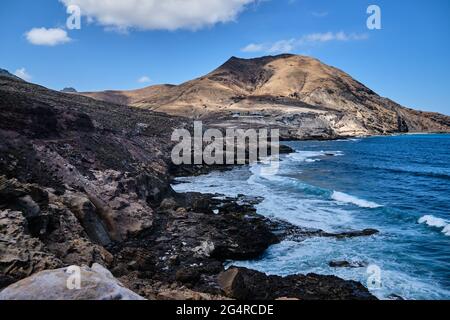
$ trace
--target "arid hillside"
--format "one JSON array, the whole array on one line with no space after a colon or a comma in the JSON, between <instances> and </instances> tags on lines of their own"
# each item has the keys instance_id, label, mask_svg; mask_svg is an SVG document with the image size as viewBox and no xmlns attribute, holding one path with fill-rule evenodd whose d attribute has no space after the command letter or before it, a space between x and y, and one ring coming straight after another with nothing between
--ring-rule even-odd
<instances>
[{"instance_id":1,"label":"arid hillside","mask_svg":"<svg viewBox=\"0 0 450 320\"><path fill-rule=\"evenodd\" d=\"M251 59L241 59L233 57L217 69L202 77L177 86L169 85L153 86L134 91L109 91L82 94L101 100L164 112L169 114L199 118L219 127L228 127L263 126L280 128L285 138L329 138L364 135L416 132L450 132L450 117L434 113L422 112L406 108L386 98L381 97L346 73L310 57L294 55L280 55Z\"/></svg>"}]
</instances>

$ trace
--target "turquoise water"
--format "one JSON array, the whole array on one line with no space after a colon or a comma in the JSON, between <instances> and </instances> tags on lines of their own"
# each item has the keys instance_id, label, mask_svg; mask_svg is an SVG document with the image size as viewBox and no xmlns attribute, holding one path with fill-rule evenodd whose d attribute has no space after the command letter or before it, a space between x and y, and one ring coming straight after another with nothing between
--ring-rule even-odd
<instances>
[{"instance_id":1,"label":"turquoise water","mask_svg":"<svg viewBox=\"0 0 450 320\"><path fill-rule=\"evenodd\" d=\"M260 260L229 263L259 270L269 274L285 275L310 272L335 275L367 284L368 276L367 265L376 266L380 271L380 286L370 287L372 293L381 298L388 298L394 294L409 299L450 299L450 135L404 135L391 137L377 137L339 141L313 142L293 142L289 144L298 152L287 156L283 156L279 172L274 176L260 175L263 164L237 168L231 172L210 174L206 176L183 179L186 183L174 186L177 191L194 191L232 196L239 194L264 197L264 201L257 206L258 213L270 217L284 220L299 226L334 232L372 228L378 229L381 233L377 236L340 240L329 238L312 238L302 242L286 241L271 247ZM355 268L333 268L329 266L329 261L351 261L363 266Z\"/></svg>"}]
</instances>

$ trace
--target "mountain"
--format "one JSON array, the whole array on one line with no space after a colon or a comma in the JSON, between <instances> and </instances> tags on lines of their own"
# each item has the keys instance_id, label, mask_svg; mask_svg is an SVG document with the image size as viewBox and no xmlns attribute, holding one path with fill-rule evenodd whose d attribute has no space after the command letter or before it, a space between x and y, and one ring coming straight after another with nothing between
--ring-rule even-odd
<instances>
[{"instance_id":1,"label":"mountain","mask_svg":"<svg viewBox=\"0 0 450 320\"><path fill-rule=\"evenodd\" d=\"M62 90L61 91L61 92L66 93L76 93L78 92L75 88L69 87L67 87Z\"/></svg>"},{"instance_id":2,"label":"mountain","mask_svg":"<svg viewBox=\"0 0 450 320\"><path fill-rule=\"evenodd\" d=\"M416 132L450 132L450 117L435 113L423 112L406 108L388 99L380 96L341 70L327 65L316 59L303 56L285 54L252 59L242 59L233 57L217 69L204 76L177 86L171 85L160 85L132 91L113 91L81 93L86 96L101 100L164 112L170 114L202 119L213 126L224 127L244 127L257 125L281 128L284 138L329 138L364 135Z\"/></svg>"}]
</instances>

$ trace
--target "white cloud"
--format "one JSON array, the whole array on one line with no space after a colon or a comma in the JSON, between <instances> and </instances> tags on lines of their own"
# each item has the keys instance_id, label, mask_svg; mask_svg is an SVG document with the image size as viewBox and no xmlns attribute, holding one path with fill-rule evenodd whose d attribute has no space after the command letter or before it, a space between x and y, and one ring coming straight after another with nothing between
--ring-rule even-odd
<instances>
[{"instance_id":1,"label":"white cloud","mask_svg":"<svg viewBox=\"0 0 450 320\"><path fill-rule=\"evenodd\" d=\"M147 76L144 76L140 77L137 81L140 83L147 83L151 82L151 79Z\"/></svg>"},{"instance_id":2,"label":"white cloud","mask_svg":"<svg viewBox=\"0 0 450 320\"><path fill-rule=\"evenodd\" d=\"M315 33L304 36L301 40L301 42L306 43L316 43L320 42L339 41L352 41L365 40L369 37L368 36L367 34L357 34L353 33L351 34L347 34L343 32L334 33L330 32L326 32L328 33Z\"/></svg>"},{"instance_id":3,"label":"white cloud","mask_svg":"<svg viewBox=\"0 0 450 320\"><path fill-rule=\"evenodd\" d=\"M270 45L267 49L268 52L271 53L275 53L290 52L294 50L296 45L296 39L291 39L287 40L281 40L274 43Z\"/></svg>"},{"instance_id":4,"label":"white cloud","mask_svg":"<svg viewBox=\"0 0 450 320\"><path fill-rule=\"evenodd\" d=\"M301 47L334 41L357 41L369 39L367 34L358 34L354 33L348 34L344 32L339 32L335 33L331 32L326 33L314 33L305 35L299 38L296 38L284 40L280 40L275 42L269 43L252 43L241 49L241 51L246 52L255 52L278 53L289 53L300 47Z\"/></svg>"},{"instance_id":5,"label":"white cloud","mask_svg":"<svg viewBox=\"0 0 450 320\"><path fill-rule=\"evenodd\" d=\"M265 50L265 48L263 44L256 44L252 43L241 49L241 51L246 52L260 52Z\"/></svg>"},{"instance_id":6,"label":"white cloud","mask_svg":"<svg viewBox=\"0 0 450 320\"><path fill-rule=\"evenodd\" d=\"M14 74L16 76L26 81L31 81L32 77L26 70L25 68L21 68L17 70L16 70Z\"/></svg>"},{"instance_id":7,"label":"white cloud","mask_svg":"<svg viewBox=\"0 0 450 320\"><path fill-rule=\"evenodd\" d=\"M71 41L66 31L62 29L58 28L34 28L26 33L26 37L28 41L32 44L36 45L49 46L54 46L59 44L63 44Z\"/></svg>"},{"instance_id":8,"label":"white cloud","mask_svg":"<svg viewBox=\"0 0 450 320\"><path fill-rule=\"evenodd\" d=\"M123 31L132 28L136 28L146 30L166 30L189 29L194 30L220 23L234 21L241 12L245 9L246 5L260 1L261 0L126 0L59 0L67 6L72 5L76 5L80 7L83 15L87 16L89 20L96 21L101 25Z\"/></svg>"}]
</instances>

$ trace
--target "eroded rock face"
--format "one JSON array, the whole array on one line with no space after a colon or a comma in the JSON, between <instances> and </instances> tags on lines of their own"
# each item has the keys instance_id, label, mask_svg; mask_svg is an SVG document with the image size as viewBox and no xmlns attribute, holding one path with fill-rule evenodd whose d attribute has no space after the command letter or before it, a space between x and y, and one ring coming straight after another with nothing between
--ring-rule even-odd
<instances>
[{"instance_id":1,"label":"eroded rock face","mask_svg":"<svg viewBox=\"0 0 450 320\"><path fill-rule=\"evenodd\" d=\"M144 298L127 289L117 280L113 276L107 269L98 264L94 264L91 268L85 266L80 269L80 286L78 289L76 281L70 278L75 274L73 270L65 268L49 271L40 272L28 278L22 280L8 287L0 292L0 300L144 300Z\"/></svg>"},{"instance_id":2,"label":"eroded rock face","mask_svg":"<svg viewBox=\"0 0 450 320\"><path fill-rule=\"evenodd\" d=\"M94 172L96 179L93 184L92 189L97 191L96 193L100 199L95 200L104 202L102 214L111 226L112 236L120 240L124 240L131 236L135 235L144 230L149 229L152 225L154 213L147 200L159 192L154 190L155 186L151 182L144 174L134 177L128 174L112 170L101 172Z\"/></svg>"},{"instance_id":3,"label":"eroded rock face","mask_svg":"<svg viewBox=\"0 0 450 320\"><path fill-rule=\"evenodd\" d=\"M100 262L107 265L112 259L111 254L105 249L91 240L83 224L79 213L75 214L64 203L66 198L57 196L50 189L45 190L34 184L23 184L14 179L7 179L3 176L0 177L0 275L18 280L40 271L57 268L67 264L91 264L95 262ZM29 214L32 208L34 214Z\"/></svg>"},{"instance_id":4,"label":"eroded rock face","mask_svg":"<svg viewBox=\"0 0 450 320\"><path fill-rule=\"evenodd\" d=\"M74 214L83 227L85 231L88 235L93 241L102 245L106 245L110 243L111 239L109 235L106 227L104 223L97 213L97 209L93 203L83 194L79 193L75 193L68 191L63 196L63 201Z\"/></svg>"},{"instance_id":5,"label":"eroded rock face","mask_svg":"<svg viewBox=\"0 0 450 320\"><path fill-rule=\"evenodd\" d=\"M0 286L26 277L33 273L66 265L90 265L97 262L109 267L114 258L105 247L116 241L122 241L135 236L152 226L154 215L152 204L158 204L163 194L170 191L166 160L172 128L180 123L177 119L146 111L140 111L121 106L105 104L77 96L64 94L10 78L0 76L0 209L2 213L2 225L0 245Z\"/></svg>"},{"instance_id":6,"label":"eroded rock face","mask_svg":"<svg viewBox=\"0 0 450 320\"><path fill-rule=\"evenodd\" d=\"M0 212L0 273L18 279L29 276L33 273L48 269L52 269L62 266L62 262L53 254L46 250L45 245L38 239L32 237L29 233L29 227L25 218L21 212L15 211L5 210Z\"/></svg>"}]
</instances>

